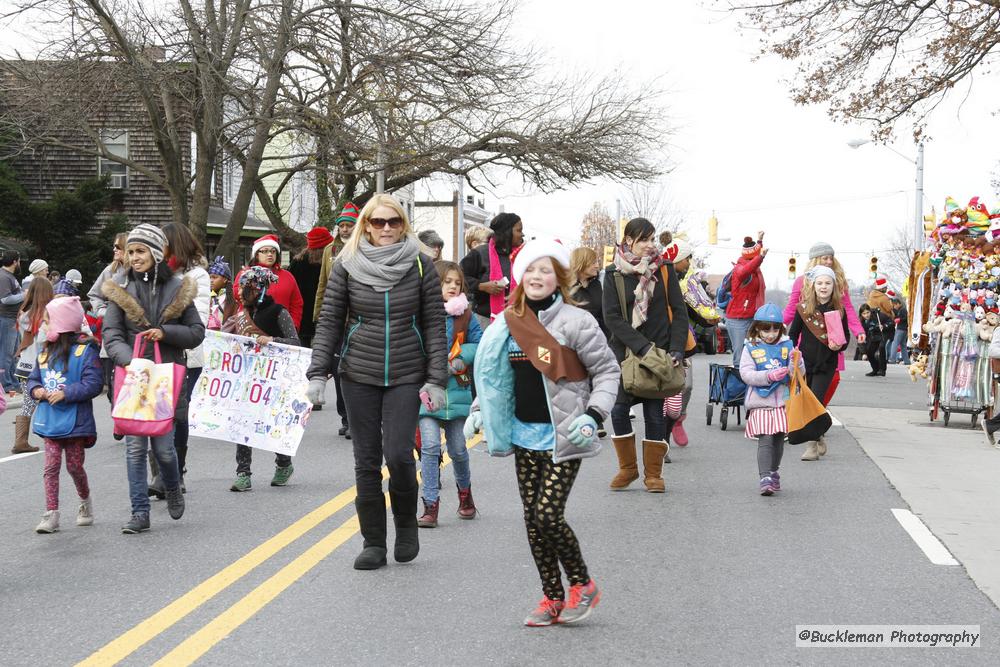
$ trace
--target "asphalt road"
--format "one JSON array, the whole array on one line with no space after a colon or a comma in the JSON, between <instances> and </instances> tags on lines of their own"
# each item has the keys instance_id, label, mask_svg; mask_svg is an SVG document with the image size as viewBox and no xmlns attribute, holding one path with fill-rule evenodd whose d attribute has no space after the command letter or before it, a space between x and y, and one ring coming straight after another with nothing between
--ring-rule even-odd
<instances>
[{"instance_id":1,"label":"asphalt road","mask_svg":"<svg viewBox=\"0 0 1000 667\"><path fill-rule=\"evenodd\" d=\"M129 511L123 449L107 436L87 454L96 518L93 528L75 527L75 493L67 474L62 474L63 529L46 537L32 532L44 508L40 455L0 462L0 560L6 564L0 575L0 665L124 664L283 665L395 664L810 664L1000 664L1000 612L959 566L933 565L889 511L908 506L846 430L837 427L828 435L830 453L821 463L800 462L798 446L786 451L780 495L764 499L757 494L755 445L736 431L705 426L707 362L698 359L688 448L671 450L674 463L666 467L667 494L607 491L617 465L609 442L600 456L584 463L567 512L604 599L589 620L577 627L523 628L520 621L542 595L525 539L511 459L490 459L477 445L472 456L473 490L481 515L473 522L458 520L451 470L445 470L441 527L421 532L422 552L415 562L366 573L350 569L360 544L353 512L353 462L349 443L336 436L337 416L331 408L313 416L288 488L268 487L273 465L267 453L256 452L252 493L228 492L236 468L232 445L193 439L188 459L188 511L180 522L170 521L163 502L155 502L150 533L127 537L118 532ZM984 638L979 648L795 648L796 624L979 624ZM894 368L887 379L863 378L866 365L850 364L835 404L923 410L923 388ZM0 427L4 443L13 439L12 412ZM111 434L107 411L99 409L101 432Z\"/></svg>"}]
</instances>

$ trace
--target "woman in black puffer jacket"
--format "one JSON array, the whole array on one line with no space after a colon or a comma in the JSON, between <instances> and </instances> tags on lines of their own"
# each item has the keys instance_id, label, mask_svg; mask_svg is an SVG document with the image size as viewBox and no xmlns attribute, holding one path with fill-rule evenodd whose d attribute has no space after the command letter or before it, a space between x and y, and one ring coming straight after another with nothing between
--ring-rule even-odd
<instances>
[{"instance_id":1,"label":"woman in black puffer jacket","mask_svg":"<svg viewBox=\"0 0 1000 667\"><path fill-rule=\"evenodd\" d=\"M313 343L312 362L308 371L310 401L322 404L326 379L331 375L335 354L341 354L339 370L354 446L357 495L356 506L365 548L354 562L355 569L376 569L386 564L386 515L381 477L383 455L389 471L389 492L396 530L394 557L399 563L413 560L418 553L417 512L418 489L413 455L420 403L435 411L443 405L448 377L445 315L439 278L429 256L421 254L403 207L390 195L376 195L362 209L356 229L337 259L327 285Z\"/></svg>"}]
</instances>

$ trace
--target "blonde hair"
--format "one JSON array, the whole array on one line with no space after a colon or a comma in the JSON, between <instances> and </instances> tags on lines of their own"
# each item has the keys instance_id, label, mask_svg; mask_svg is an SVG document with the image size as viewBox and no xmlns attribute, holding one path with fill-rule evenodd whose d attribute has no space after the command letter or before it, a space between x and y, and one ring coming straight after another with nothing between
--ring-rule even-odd
<instances>
[{"instance_id":1,"label":"blonde hair","mask_svg":"<svg viewBox=\"0 0 1000 667\"><path fill-rule=\"evenodd\" d=\"M572 299L571 286L576 277L566 268L550 257L551 262L557 278L557 290L561 295L564 302L570 305L576 305L577 302ZM514 291L509 298L509 306L515 315L519 317L523 316L524 314L527 297L523 287L523 283L518 283Z\"/></svg>"},{"instance_id":2,"label":"blonde hair","mask_svg":"<svg viewBox=\"0 0 1000 667\"><path fill-rule=\"evenodd\" d=\"M114 245L121 245L122 258L126 256L125 250L127 245L128 235L127 231L115 235L113 242ZM122 260L113 259L110 265L110 272L113 276L120 269L126 266L126 262Z\"/></svg>"},{"instance_id":3,"label":"blonde hair","mask_svg":"<svg viewBox=\"0 0 1000 667\"><path fill-rule=\"evenodd\" d=\"M465 234L465 242L466 246L469 251L487 242L493 234L492 230L483 226L476 225L470 227Z\"/></svg>"},{"instance_id":4,"label":"blonde hair","mask_svg":"<svg viewBox=\"0 0 1000 667\"><path fill-rule=\"evenodd\" d=\"M836 277L835 284L836 288L835 291L842 295L848 291L848 283L843 268L837 259L833 256L833 264L831 268L834 272ZM817 257L810 260L806 268L807 271L819 265L821 257ZM812 282L807 276L803 284L804 289Z\"/></svg>"},{"instance_id":5,"label":"blonde hair","mask_svg":"<svg viewBox=\"0 0 1000 667\"><path fill-rule=\"evenodd\" d=\"M818 303L815 287L812 281L805 281L803 287L801 301L805 306L805 316L810 317L817 311ZM842 292L837 289L838 285L836 281L831 296L830 302L834 310L843 312L842 301Z\"/></svg>"},{"instance_id":6,"label":"blonde hair","mask_svg":"<svg viewBox=\"0 0 1000 667\"><path fill-rule=\"evenodd\" d=\"M376 194L367 202L361 210L356 224L351 236L338 255L338 260L343 260L349 258L359 251L362 240L368 235L367 224L375 209L381 206L391 208L403 221L401 238L409 236L416 241L416 237L404 207L394 196L387 194Z\"/></svg>"},{"instance_id":7,"label":"blonde hair","mask_svg":"<svg viewBox=\"0 0 1000 667\"><path fill-rule=\"evenodd\" d=\"M574 282L578 281L581 273L591 266L596 262L598 257L596 252L592 249L588 247L580 247L573 250L571 254L570 265L570 271Z\"/></svg>"}]
</instances>

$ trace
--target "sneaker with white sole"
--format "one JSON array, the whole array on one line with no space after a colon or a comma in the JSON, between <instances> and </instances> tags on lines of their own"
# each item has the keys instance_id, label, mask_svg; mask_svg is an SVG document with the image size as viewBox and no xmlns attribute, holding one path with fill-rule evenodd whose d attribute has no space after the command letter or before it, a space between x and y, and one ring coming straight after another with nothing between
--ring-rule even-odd
<instances>
[{"instance_id":1,"label":"sneaker with white sole","mask_svg":"<svg viewBox=\"0 0 1000 667\"><path fill-rule=\"evenodd\" d=\"M92 500L88 497L87 499L81 500L77 515L76 522L77 526L92 526L94 522L92 506Z\"/></svg>"},{"instance_id":2,"label":"sneaker with white sole","mask_svg":"<svg viewBox=\"0 0 1000 667\"><path fill-rule=\"evenodd\" d=\"M35 529L36 533L43 534L50 534L59 530L59 510L49 510L44 513L41 521Z\"/></svg>"},{"instance_id":3,"label":"sneaker with white sole","mask_svg":"<svg viewBox=\"0 0 1000 667\"><path fill-rule=\"evenodd\" d=\"M568 624L578 622L587 618L600 601L600 592L592 578L587 584L578 584L571 586L569 599L561 613L557 622L561 624Z\"/></svg>"},{"instance_id":4,"label":"sneaker with white sole","mask_svg":"<svg viewBox=\"0 0 1000 667\"><path fill-rule=\"evenodd\" d=\"M566 603L561 600L553 600L545 596L539 603L537 608L530 613L524 621L524 625L530 627L544 627L552 625L558 622L561 613Z\"/></svg>"}]
</instances>

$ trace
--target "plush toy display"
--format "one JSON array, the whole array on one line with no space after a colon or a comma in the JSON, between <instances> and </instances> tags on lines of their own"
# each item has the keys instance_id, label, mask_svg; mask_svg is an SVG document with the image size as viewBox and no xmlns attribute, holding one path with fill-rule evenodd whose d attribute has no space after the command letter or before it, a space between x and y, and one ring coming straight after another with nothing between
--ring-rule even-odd
<instances>
[{"instance_id":1,"label":"plush toy display","mask_svg":"<svg viewBox=\"0 0 1000 667\"><path fill-rule=\"evenodd\" d=\"M1000 324L1000 314L993 312L988 312L983 320L977 323L977 331L980 339L988 342L992 340L993 333Z\"/></svg>"}]
</instances>

